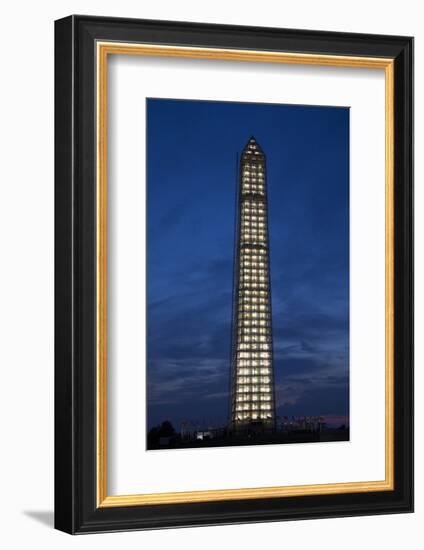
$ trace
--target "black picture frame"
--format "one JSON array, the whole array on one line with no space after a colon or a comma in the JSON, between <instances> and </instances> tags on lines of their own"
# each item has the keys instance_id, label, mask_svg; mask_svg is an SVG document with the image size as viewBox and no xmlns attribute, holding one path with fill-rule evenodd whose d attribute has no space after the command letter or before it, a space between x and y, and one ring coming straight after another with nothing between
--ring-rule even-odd
<instances>
[{"instance_id":1,"label":"black picture frame","mask_svg":"<svg viewBox=\"0 0 424 550\"><path fill-rule=\"evenodd\" d=\"M142 529L239 523L407 512L413 511L413 39L409 37L234 26L82 16L73 15L55 22L55 528L73 534ZM136 506L98 507L96 496L96 235L96 105L94 92L96 84L96 44L99 40L305 53L341 56L380 57L394 59L394 278L395 282L394 301L394 490L370 492Z\"/></svg>"}]
</instances>

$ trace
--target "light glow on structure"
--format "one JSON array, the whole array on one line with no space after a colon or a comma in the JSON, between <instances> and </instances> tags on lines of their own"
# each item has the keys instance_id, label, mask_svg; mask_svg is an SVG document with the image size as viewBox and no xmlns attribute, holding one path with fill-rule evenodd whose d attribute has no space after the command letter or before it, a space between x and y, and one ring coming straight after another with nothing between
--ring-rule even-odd
<instances>
[{"instance_id":1,"label":"light glow on structure","mask_svg":"<svg viewBox=\"0 0 424 550\"><path fill-rule=\"evenodd\" d=\"M238 428L253 426L275 427L275 410L272 327L267 197L266 182L266 157L253 136L244 148L241 156L238 189L237 235L235 261L231 380L231 427Z\"/></svg>"}]
</instances>

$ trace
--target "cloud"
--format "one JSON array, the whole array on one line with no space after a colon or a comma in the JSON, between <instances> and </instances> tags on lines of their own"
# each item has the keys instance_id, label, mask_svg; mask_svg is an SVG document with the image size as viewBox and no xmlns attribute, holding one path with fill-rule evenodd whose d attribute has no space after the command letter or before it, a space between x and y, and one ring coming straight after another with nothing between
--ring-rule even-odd
<instances>
[{"instance_id":1,"label":"cloud","mask_svg":"<svg viewBox=\"0 0 424 550\"><path fill-rule=\"evenodd\" d=\"M230 363L231 317L232 292L228 282L228 274L233 268L228 259L215 258L191 270L186 284L178 286L179 294L173 294L172 288L168 289L168 297L149 303L148 376L149 405L154 419L165 417L168 410L177 418L196 416L196 410L209 410L224 421L227 410ZM321 289L323 294L318 298L314 295L315 289L309 278L312 271L310 266L303 276L292 282L292 290L273 307L274 360L277 407L281 414L339 414L348 414L348 321L346 304L333 289L331 276ZM182 275L187 268L177 266Z\"/></svg>"},{"instance_id":2,"label":"cloud","mask_svg":"<svg viewBox=\"0 0 424 550\"><path fill-rule=\"evenodd\" d=\"M349 384L348 373L339 375L335 369L327 369L323 366L311 375L307 371L302 374L294 374L286 376L276 384L276 396L277 410L280 415L348 415L349 411Z\"/></svg>"},{"instance_id":3,"label":"cloud","mask_svg":"<svg viewBox=\"0 0 424 550\"><path fill-rule=\"evenodd\" d=\"M233 104L216 102L154 100L149 103L148 244L148 398L149 418L160 420L166 417L176 419L206 416L225 419L227 411L230 359L236 166L235 152L240 148L247 132L260 136L267 153L275 378L279 409L304 414L324 413L343 416L348 408L349 342L349 280L348 111L341 109Z\"/></svg>"},{"instance_id":4,"label":"cloud","mask_svg":"<svg viewBox=\"0 0 424 550\"><path fill-rule=\"evenodd\" d=\"M148 387L149 399L152 404L156 404L175 403L181 400L185 400L193 396L199 397L203 396L205 397L210 396L213 388L220 388L224 379L228 377L228 361L205 358L200 358L188 360L181 359L179 360L163 358L152 362L149 366Z\"/></svg>"}]
</instances>

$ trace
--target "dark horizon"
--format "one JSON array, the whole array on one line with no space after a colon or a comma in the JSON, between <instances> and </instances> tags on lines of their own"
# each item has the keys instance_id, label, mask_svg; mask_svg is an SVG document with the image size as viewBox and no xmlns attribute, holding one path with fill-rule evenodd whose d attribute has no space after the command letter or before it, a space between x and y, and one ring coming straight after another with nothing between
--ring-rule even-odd
<instances>
[{"instance_id":1,"label":"dark horizon","mask_svg":"<svg viewBox=\"0 0 424 550\"><path fill-rule=\"evenodd\" d=\"M251 135L255 136L267 156L272 303L277 416L334 416L334 422L349 424L349 108L176 100L148 99L147 104L147 183L148 187L147 226L147 352L148 364L147 407L149 428L169 419L178 431L182 421L190 420L218 426L227 423L228 414L235 207L237 168L236 158Z\"/></svg>"}]
</instances>

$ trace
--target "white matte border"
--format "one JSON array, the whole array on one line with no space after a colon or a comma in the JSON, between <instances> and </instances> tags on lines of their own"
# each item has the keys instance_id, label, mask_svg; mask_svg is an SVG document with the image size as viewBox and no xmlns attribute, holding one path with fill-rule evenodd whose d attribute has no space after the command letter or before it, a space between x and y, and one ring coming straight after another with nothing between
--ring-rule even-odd
<instances>
[{"instance_id":1,"label":"white matte border","mask_svg":"<svg viewBox=\"0 0 424 550\"><path fill-rule=\"evenodd\" d=\"M119 56L109 56L108 115L108 194L108 308L108 495L241 488L381 480L385 478L385 132L385 99L384 70L221 61ZM146 422L145 257L146 250L145 113L146 97L350 106L350 413L351 441L347 442L152 451L145 451ZM262 469L249 467L251 463L267 465Z\"/></svg>"}]
</instances>

